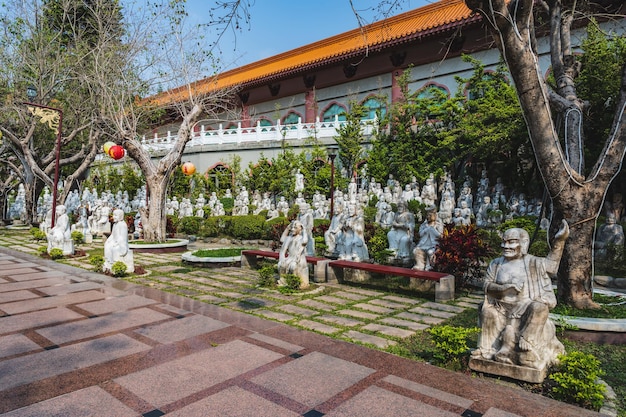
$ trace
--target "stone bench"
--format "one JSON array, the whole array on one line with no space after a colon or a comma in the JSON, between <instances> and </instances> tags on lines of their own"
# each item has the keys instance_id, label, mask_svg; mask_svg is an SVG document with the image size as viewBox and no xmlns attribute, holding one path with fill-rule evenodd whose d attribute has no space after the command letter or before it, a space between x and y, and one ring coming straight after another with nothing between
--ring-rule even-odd
<instances>
[{"instance_id":1,"label":"stone bench","mask_svg":"<svg viewBox=\"0 0 626 417\"><path fill-rule=\"evenodd\" d=\"M253 269L257 267L259 258L264 258L279 259L279 252L262 250L243 250L241 253L241 267ZM326 264L329 260L326 258L320 257L306 256L307 263L313 266L313 278L314 282L326 282Z\"/></svg>"},{"instance_id":2,"label":"stone bench","mask_svg":"<svg viewBox=\"0 0 626 417\"><path fill-rule=\"evenodd\" d=\"M327 267L326 276L328 281L332 282L336 281L340 282L344 282L344 269L350 269L363 271L375 274L394 276L404 276L409 278L412 282L415 280L423 280L435 282L435 301L446 301L454 299L455 289L455 280L454 276L444 273L411 269L401 267L350 261L344 260L336 260L327 262Z\"/></svg>"}]
</instances>

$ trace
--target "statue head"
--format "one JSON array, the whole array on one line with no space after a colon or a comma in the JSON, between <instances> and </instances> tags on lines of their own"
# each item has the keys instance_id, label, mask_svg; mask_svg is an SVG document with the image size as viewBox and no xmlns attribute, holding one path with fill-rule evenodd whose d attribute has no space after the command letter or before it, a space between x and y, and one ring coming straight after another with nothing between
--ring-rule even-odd
<instances>
[{"instance_id":1,"label":"statue head","mask_svg":"<svg viewBox=\"0 0 626 417\"><path fill-rule=\"evenodd\" d=\"M123 210L119 209L115 209L113 212L113 218L114 222L117 222L123 220L124 216L124 214Z\"/></svg>"},{"instance_id":2,"label":"statue head","mask_svg":"<svg viewBox=\"0 0 626 417\"><path fill-rule=\"evenodd\" d=\"M606 224L612 225L616 223L616 218L614 213L608 213L606 217Z\"/></svg>"},{"instance_id":3,"label":"statue head","mask_svg":"<svg viewBox=\"0 0 626 417\"><path fill-rule=\"evenodd\" d=\"M530 238L528 232L521 228L512 228L505 231L502 240L503 256L508 259L517 259L522 257L528 253L530 242Z\"/></svg>"}]
</instances>

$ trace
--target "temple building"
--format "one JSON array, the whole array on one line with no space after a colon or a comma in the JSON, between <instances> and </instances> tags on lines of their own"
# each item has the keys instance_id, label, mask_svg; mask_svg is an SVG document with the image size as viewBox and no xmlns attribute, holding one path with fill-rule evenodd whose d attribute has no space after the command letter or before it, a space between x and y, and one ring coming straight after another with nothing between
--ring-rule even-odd
<instances>
[{"instance_id":1,"label":"temple building","mask_svg":"<svg viewBox=\"0 0 626 417\"><path fill-rule=\"evenodd\" d=\"M441 0L420 8L234 69L202 81L208 89L238 87L238 119L225 115L221 122L198 123L195 128L195 137L187 146L184 159L193 162L201 173L226 164L231 155L238 154L244 167L258 159L261 153L270 159L280 152L285 142L295 150L305 148L311 137L323 144L333 143L338 125L343 121L350 102L362 104L367 110L363 123L364 137L369 138L377 109L384 112L383 96L388 103L397 100L401 94L397 78L408 70L409 90L427 96L438 90L449 96L456 94L459 88L456 77L469 78L473 69L471 64L462 60L462 55L467 54L483 63L488 72L499 64L500 56L481 17L468 9L463 0ZM177 130L176 123L162 126L144 136L145 145L155 150L169 146ZM548 75L550 63L548 39L539 37L538 44L542 69ZM624 33L626 22L622 19L603 23L606 29ZM585 27L574 28L572 39L574 51L578 50ZM460 86L468 96L469 86Z\"/></svg>"}]
</instances>

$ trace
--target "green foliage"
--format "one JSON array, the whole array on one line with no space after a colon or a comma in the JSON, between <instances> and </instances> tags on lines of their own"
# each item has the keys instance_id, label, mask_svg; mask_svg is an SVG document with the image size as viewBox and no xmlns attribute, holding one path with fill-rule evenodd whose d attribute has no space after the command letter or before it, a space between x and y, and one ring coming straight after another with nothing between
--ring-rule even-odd
<instances>
[{"instance_id":1,"label":"green foliage","mask_svg":"<svg viewBox=\"0 0 626 417\"><path fill-rule=\"evenodd\" d=\"M37 249L38 254L41 256L46 255L47 253L47 246L39 246Z\"/></svg>"},{"instance_id":2,"label":"green foliage","mask_svg":"<svg viewBox=\"0 0 626 417\"><path fill-rule=\"evenodd\" d=\"M576 404L586 408L597 410L602 406L604 400L605 386L598 382L598 378L604 375L604 371L600 367L600 361L593 355L579 351L572 351L565 355L558 355L559 364L554 371L549 375L549 379L555 383L550 391L556 400Z\"/></svg>"},{"instance_id":3,"label":"green foliage","mask_svg":"<svg viewBox=\"0 0 626 417\"><path fill-rule=\"evenodd\" d=\"M265 218L259 215L249 215L247 216L233 216L231 224L231 233L234 238L241 239L259 239L264 236L266 228Z\"/></svg>"},{"instance_id":4,"label":"green foliage","mask_svg":"<svg viewBox=\"0 0 626 417\"><path fill-rule=\"evenodd\" d=\"M34 240L39 241L46 240L47 238L46 233L40 229L35 227L31 227L29 231L32 236Z\"/></svg>"},{"instance_id":5,"label":"green foliage","mask_svg":"<svg viewBox=\"0 0 626 417\"><path fill-rule=\"evenodd\" d=\"M362 129L361 122L365 114L366 109L355 101L351 99L348 104L349 110L345 115L346 119L345 123L340 126L337 130L338 136L334 136L339 148L338 158L342 167L350 174L354 172L357 163L361 158L364 151L362 145L364 139L361 132Z\"/></svg>"},{"instance_id":6,"label":"green foliage","mask_svg":"<svg viewBox=\"0 0 626 417\"><path fill-rule=\"evenodd\" d=\"M195 235L199 232L204 219L201 217L191 216L187 216L182 218L178 221L177 231L184 234L191 235Z\"/></svg>"},{"instance_id":7,"label":"green foliage","mask_svg":"<svg viewBox=\"0 0 626 417\"><path fill-rule=\"evenodd\" d=\"M52 248L49 253L49 254L52 260L53 258L54 260L63 258L63 250L59 248Z\"/></svg>"},{"instance_id":8,"label":"green foliage","mask_svg":"<svg viewBox=\"0 0 626 417\"><path fill-rule=\"evenodd\" d=\"M276 265L264 265L258 270L259 278L257 282L259 286L264 287L275 287L276 283L277 270Z\"/></svg>"},{"instance_id":9,"label":"green foliage","mask_svg":"<svg viewBox=\"0 0 626 417\"><path fill-rule=\"evenodd\" d=\"M104 263L104 259L102 255L90 255L89 259L89 263L93 266L94 271L99 272L101 272L103 268Z\"/></svg>"},{"instance_id":10,"label":"green foliage","mask_svg":"<svg viewBox=\"0 0 626 417\"><path fill-rule=\"evenodd\" d=\"M286 294L295 292L299 290L301 285L301 278L294 274L283 274L281 277L285 284L279 287L279 291Z\"/></svg>"},{"instance_id":11,"label":"green foliage","mask_svg":"<svg viewBox=\"0 0 626 417\"><path fill-rule=\"evenodd\" d=\"M84 242L84 236L82 232L75 230L76 231L71 232L71 238L75 245L76 245L80 244Z\"/></svg>"},{"instance_id":12,"label":"green foliage","mask_svg":"<svg viewBox=\"0 0 626 417\"><path fill-rule=\"evenodd\" d=\"M452 224L447 224L443 232L438 241L435 253L435 261L433 267L434 271L447 273L454 275L456 288L466 288L471 282L480 278L483 274L482 262L492 255L489 246L483 241L479 232L475 225L463 226L456 227Z\"/></svg>"},{"instance_id":13,"label":"green foliage","mask_svg":"<svg viewBox=\"0 0 626 417\"><path fill-rule=\"evenodd\" d=\"M111 269L111 273L116 277L122 277L126 275L127 267L125 263L121 261L117 261L112 264Z\"/></svg>"},{"instance_id":14,"label":"green foliage","mask_svg":"<svg viewBox=\"0 0 626 417\"><path fill-rule=\"evenodd\" d=\"M241 256L241 251L245 248L220 248L218 249L202 249L194 251L191 255L198 257L214 258L225 257L230 257Z\"/></svg>"},{"instance_id":15,"label":"green foliage","mask_svg":"<svg viewBox=\"0 0 626 417\"><path fill-rule=\"evenodd\" d=\"M602 140L589 141L585 143L587 149L585 165L590 169L604 146L604 139L609 137L610 130L615 113L620 91L621 70L626 58L626 38L615 33L604 33L595 22L591 22L587 27L587 35L582 42L581 47L584 53L577 57L582 65L580 72L576 80L576 90L580 98L588 101L589 105L583 115L584 119L585 137L602 138Z\"/></svg>"},{"instance_id":16,"label":"green foliage","mask_svg":"<svg viewBox=\"0 0 626 417\"><path fill-rule=\"evenodd\" d=\"M375 224L368 224L366 227L365 236L370 257L377 263L382 264L387 264L389 256L391 256L393 252L388 248L387 230Z\"/></svg>"},{"instance_id":17,"label":"green foliage","mask_svg":"<svg viewBox=\"0 0 626 417\"><path fill-rule=\"evenodd\" d=\"M480 329L476 327L471 328L457 327L449 325L439 325L431 327L428 331L436 348L434 354L434 358L441 364L446 364L461 365L461 359L469 354L468 338L478 333Z\"/></svg>"}]
</instances>

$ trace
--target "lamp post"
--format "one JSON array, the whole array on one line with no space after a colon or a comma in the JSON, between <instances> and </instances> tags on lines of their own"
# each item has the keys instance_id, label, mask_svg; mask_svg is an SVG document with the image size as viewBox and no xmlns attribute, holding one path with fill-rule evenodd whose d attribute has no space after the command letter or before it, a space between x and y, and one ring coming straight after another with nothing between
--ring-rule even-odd
<instances>
[{"instance_id":1,"label":"lamp post","mask_svg":"<svg viewBox=\"0 0 626 417\"><path fill-rule=\"evenodd\" d=\"M334 162L338 151L337 147L330 146L327 150L331 163L330 191L330 200L331 198L330 207L330 218L334 217L334 179L335 167Z\"/></svg>"},{"instance_id":2,"label":"lamp post","mask_svg":"<svg viewBox=\"0 0 626 417\"><path fill-rule=\"evenodd\" d=\"M61 141L62 124L63 114L62 110L60 109L38 104L32 103L37 96L37 89L33 86L28 86L26 93L30 102L25 102L32 115L40 117L40 123L46 123L54 132L56 129L55 162L55 170L53 186L52 205L51 227L55 227L55 221L59 175L59 168Z\"/></svg>"}]
</instances>

